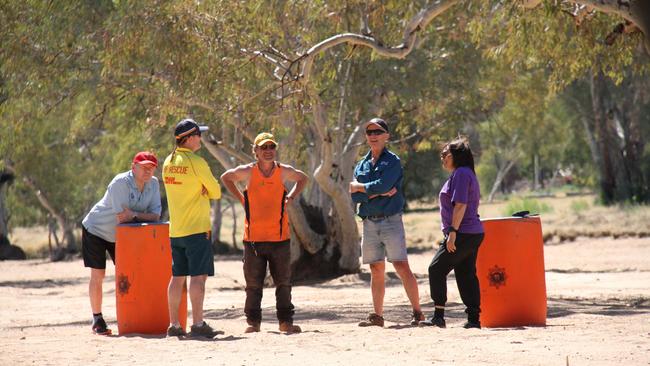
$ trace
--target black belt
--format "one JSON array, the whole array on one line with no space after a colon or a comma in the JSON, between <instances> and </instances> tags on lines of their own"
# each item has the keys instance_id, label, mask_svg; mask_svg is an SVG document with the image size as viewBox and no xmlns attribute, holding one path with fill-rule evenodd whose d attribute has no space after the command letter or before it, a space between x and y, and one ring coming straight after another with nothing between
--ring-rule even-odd
<instances>
[{"instance_id":1,"label":"black belt","mask_svg":"<svg viewBox=\"0 0 650 366\"><path fill-rule=\"evenodd\" d=\"M389 217L393 215L371 215L369 216L362 216L362 219L366 219L377 220L384 219Z\"/></svg>"}]
</instances>

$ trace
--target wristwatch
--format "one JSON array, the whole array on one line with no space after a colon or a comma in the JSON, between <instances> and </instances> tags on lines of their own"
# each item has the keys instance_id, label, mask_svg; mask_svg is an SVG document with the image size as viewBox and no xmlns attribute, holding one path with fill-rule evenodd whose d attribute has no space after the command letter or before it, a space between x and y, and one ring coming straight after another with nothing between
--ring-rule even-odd
<instances>
[{"instance_id":1,"label":"wristwatch","mask_svg":"<svg viewBox=\"0 0 650 366\"><path fill-rule=\"evenodd\" d=\"M449 226L448 229L448 233L456 232L457 234L458 230L452 226Z\"/></svg>"}]
</instances>

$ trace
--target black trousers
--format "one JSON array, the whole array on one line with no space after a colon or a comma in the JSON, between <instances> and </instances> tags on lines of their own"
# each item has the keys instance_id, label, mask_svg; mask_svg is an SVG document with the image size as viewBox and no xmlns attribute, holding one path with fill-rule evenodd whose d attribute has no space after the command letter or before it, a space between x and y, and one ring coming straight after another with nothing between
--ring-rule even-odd
<instances>
[{"instance_id":1,"label":"black trousers","mask_svg":"<svg viewBox=\"0 0 650 366\"><path fill-rule=\"evenodd\" d=\"M476 260L479 247L484 237L484 233L476 234L469 234L457 233L455 244L457 250L453 253L447 252L446 242L447 238L443 241L428 268L431 298L436 306L444 306L447 301L447 276L452 269L454 270L457 284L461 298L466 307L466 312L469 317L477 317L480 312L480 292L479 283L476 273Z\"/></svg>"},{"instance_id":2,"label":"black trousers","mask_svg":"<svg viewBox=\"0 0 650 366\"><path fill-rule=\"evenodd\" d=\"M264 280L268 263L271 276L276 286L276 303L277 317L280 322L293 322L294 307L291 301L291 291L290 242L287 240L282 242L258 242L254 243L244 242L244 261L243 268L246 284L246 299L244 309L248 324L260 323L262 318L261 307Z\"/></svg>"}]
</instances>

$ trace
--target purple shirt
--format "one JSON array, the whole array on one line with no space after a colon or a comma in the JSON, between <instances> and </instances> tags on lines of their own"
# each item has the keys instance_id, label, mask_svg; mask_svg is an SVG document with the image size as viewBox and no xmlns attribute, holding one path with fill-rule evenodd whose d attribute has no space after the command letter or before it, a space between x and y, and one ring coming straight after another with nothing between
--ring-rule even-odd
<instances>
[{"instance_id":1,"label":"purple shirt","mask_svg":"<svg viewBox=\"0 0 650 366\"><path fill-rule=\"evenodd\" d=\"M478 210L480 195L480 190L479 183L475 174L469 167L459 167L453 171L443 186L440 192L439 197L441 217L441 224L442 230L445 234L452 223L454 203L460 203L467 204L465 212L457 232L474 234L484 232L483 227L478 214Z\"/></svg>"}]
</instances>

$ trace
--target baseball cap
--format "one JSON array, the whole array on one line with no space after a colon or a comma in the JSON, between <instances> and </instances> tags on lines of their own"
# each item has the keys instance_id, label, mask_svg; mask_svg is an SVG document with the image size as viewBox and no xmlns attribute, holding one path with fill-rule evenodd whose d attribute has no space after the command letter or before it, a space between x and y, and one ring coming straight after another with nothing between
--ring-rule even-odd
<instances>
[{"instance_id":1,"label":"baseball cap","mask_svg":"<svg viewBox=\"0 0 650 366\"><path fill-rule=\"evenodd\" d=\"M273 134L266 132L262 132L255 137L254 144L256 146L261 146L268 142L272 142L273 144L278 145L278 144L275 140Z\"/></svg>"},{"instance_id":2,"label":"baseball cap","mask_svg":"<svg viewBox=\"0 0 650 366\"><path fill-rule=\"evenodd\" d=\"M158 163L156 156L152 153L147 151L141 151L143 152L138 152L134 157L132 162L138 164L152 164L156 167Z\"/></svg>"},{"instance_id":3,"label":"baseball cap","mask_svg":"<svg viewBox=\"0 0 650 366\"><path fill-rule=\"evenodd\" d=\"M366 129L372 124L376 125L382 129L387 133L389 132L388 126L386 122L383 119L379 118L373 118L365 123L364 125L364 129Z\"/></svg>"},{"instance_id":4,"label":"baseball cap","mask_svg":"<svg viewBox=\"0 0 650 366\"><path fill-rule=\"evenodd\" d=\"M187 118L180 121L176 126L174 134L176 139L178 140L184 137L189 136L197 133L200 137L201 132L207 131L209 128L206 126L200 126L192 119Z\"/></svg>"}]
</instances>

